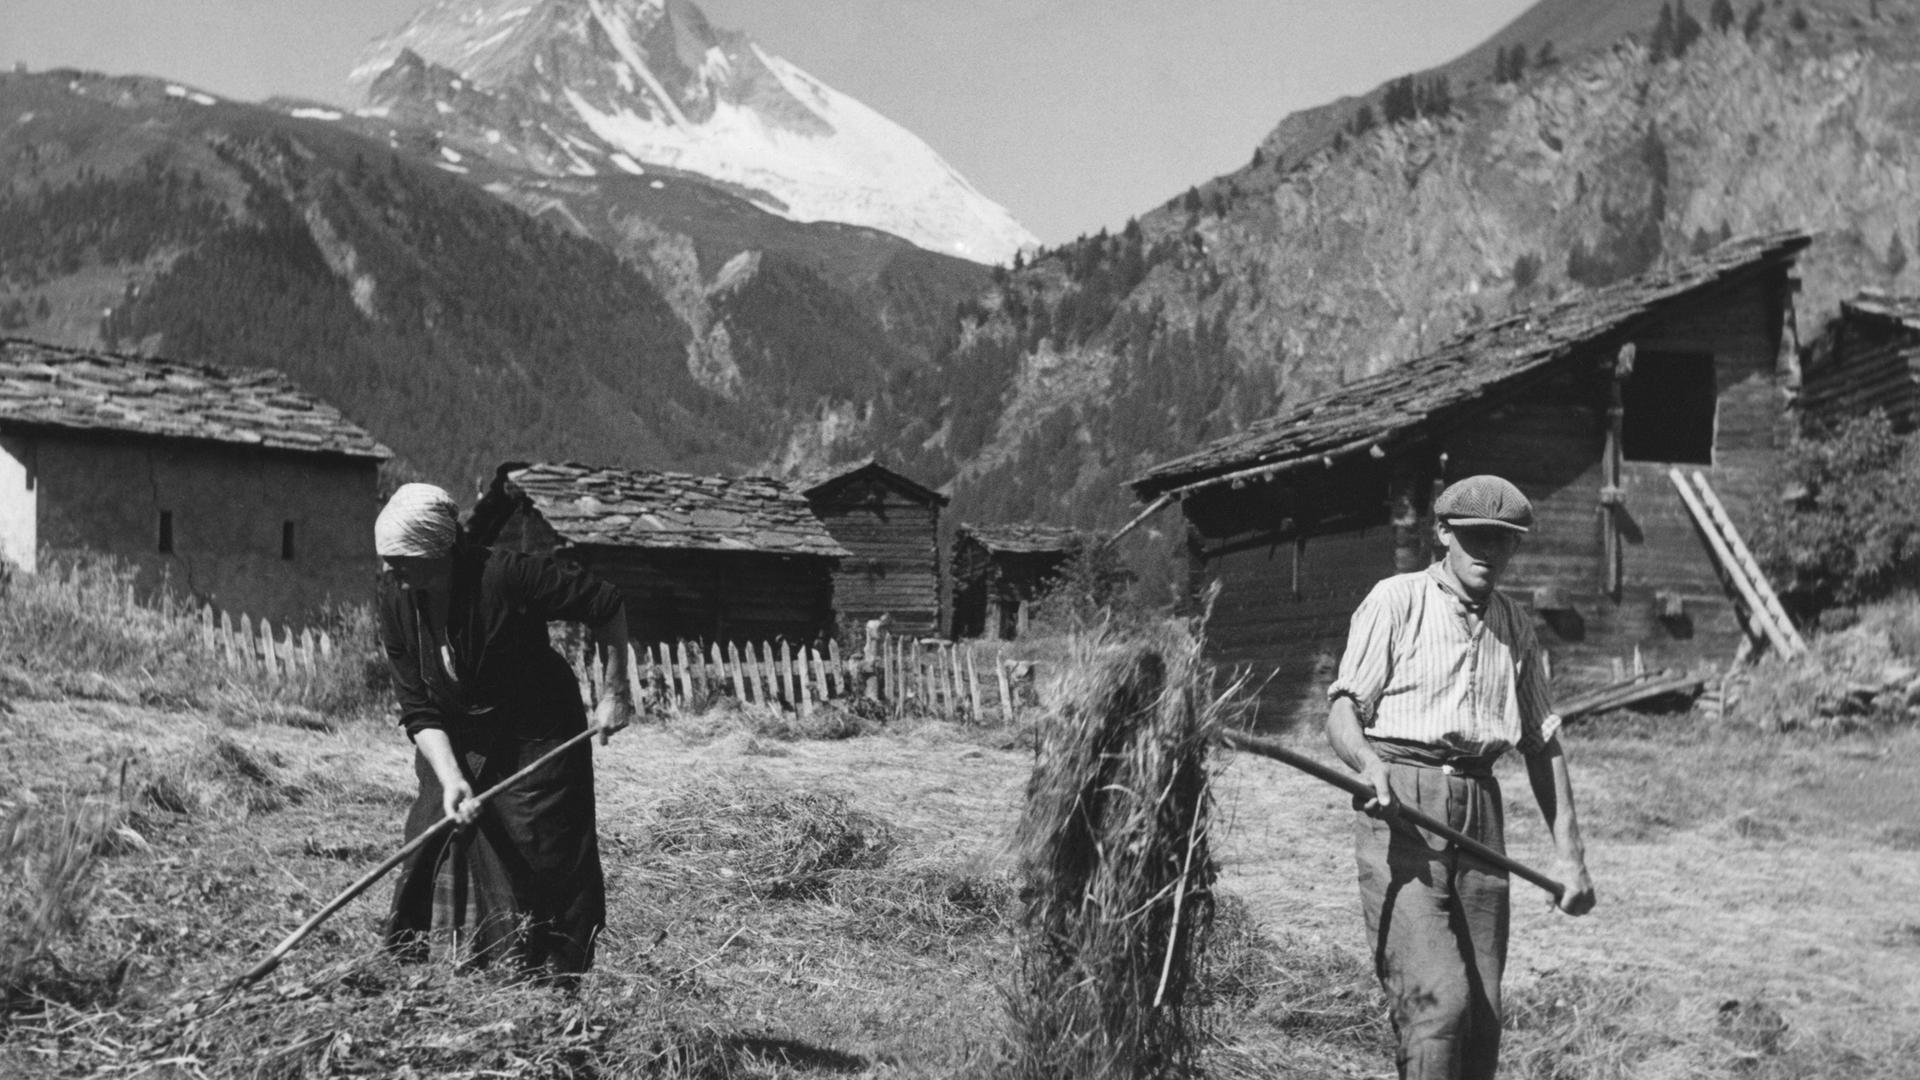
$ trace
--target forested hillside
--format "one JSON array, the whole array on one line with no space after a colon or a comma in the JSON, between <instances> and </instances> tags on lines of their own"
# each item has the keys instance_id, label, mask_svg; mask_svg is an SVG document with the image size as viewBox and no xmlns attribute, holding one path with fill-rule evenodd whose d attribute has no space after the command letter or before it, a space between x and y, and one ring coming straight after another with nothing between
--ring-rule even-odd
<instances>
[{"instance_id":1,"label":"forested hillside","mask_svg":"<svg viewBox=\"0 0 1920 1080\"><path fill-rule=\"evenodd\" d=\"M0 130L0 331L50 340L232 365L277 367L344 410L401 454L394 469L467 490L503 459L562 459L693 470L743 471L816 461L824 449L820 434L863 414L893 368L933 357L954 329L953 303L987 281L987 268L927 252L869 229L785 222L698 184L574 178L561 184L448 162L429 136L320 110L274 109L226 102L150 79L53 72L0 75L0 102L15 121Z\"/></svg>"}]
</instances>

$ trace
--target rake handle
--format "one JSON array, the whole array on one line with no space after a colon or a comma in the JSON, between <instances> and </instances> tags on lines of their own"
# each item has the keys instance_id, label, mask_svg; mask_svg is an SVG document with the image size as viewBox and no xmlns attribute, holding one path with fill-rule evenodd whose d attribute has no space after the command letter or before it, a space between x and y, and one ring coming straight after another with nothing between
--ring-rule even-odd
<instances>
[{"instance_id":1,"label":"rake handle","mask_svg":"<svg viewBox=\"0 0 1920 1080\"><path fill-rule=\"evenodd\" d=\"M228 993L252 984L273 971L293 948L314 930L420 848L458 822L456 817L449 814L419 834L378 865L364 874L280 942L258 963L232 980L225 989ZM597 732L592 725L470 800L477 808Z\"/></svg>"},{"instance_id":2,"label":"rake handle","mask_svg":"<svg viewBox=\"0 0 1920 1080\"><path fill-rule=\"evenodd\" d=\"M1354 774L1337 770L1272 740L1235 731L1225 731L1221 737L1223 742L1233 748L1279 761L1363 799L1374 799L1377 794L1372 786ZM1545 890L1558 902L1568 890L1564 884L1466 835L1403 801L1399 801L1398 816L1452 842L1464 850Z\"/></svg>"}]
</instances>

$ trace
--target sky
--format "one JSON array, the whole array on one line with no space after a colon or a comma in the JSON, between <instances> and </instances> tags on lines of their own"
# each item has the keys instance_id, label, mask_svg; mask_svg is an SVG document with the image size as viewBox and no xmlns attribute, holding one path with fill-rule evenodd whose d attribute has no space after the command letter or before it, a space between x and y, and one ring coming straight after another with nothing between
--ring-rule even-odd
<instances>
[{"instance_id":1,"label":"sky","mask_svg":"<svg viewBox=\"0 0 1920 1080\"><path fill-rule=\"evenodd\" d=\"M695 0L717 27L746 31L768 49L915 132L974 184L1050 245L1123 222L1195 184L1244 164L1259 141L1286 115L1464 54L1527 8L1532 0ZM342 104L346 74L364 43L404 22L421 0L0 0L0 63L162 76L243 101L283 94Z\"/></svg>"}]
</instances>

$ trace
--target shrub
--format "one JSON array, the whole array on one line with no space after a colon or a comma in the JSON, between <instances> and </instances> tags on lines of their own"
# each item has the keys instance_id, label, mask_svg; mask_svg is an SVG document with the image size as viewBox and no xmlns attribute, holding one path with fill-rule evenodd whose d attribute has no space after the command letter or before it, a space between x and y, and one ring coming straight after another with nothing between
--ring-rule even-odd
<instances>
[{"instance_id":1,"label":"shrub","mask_svg":"<svg viewBox=\"0 0 1920 1080\"><path fill-rule=\"evenodd\" d=\"M1795 439L1784 463L1786 490L1783 500L1766 500L1753 538L1755 552L1776 583L1786 582L1785 598L1807 617L1838 605L1858 605L1920 582L1920 447L1913 436L1897 435L1884 415L1876 413L1842 422L1824 437Z\"/></svg>"},{"instance_id":2,"label":"shrub","mask_svg":"<svg viewBox=\"0 0 1920 1080\"><path fill-rule=\"evenodd\" d=\"M1112 546L1094 537L1081 545L1046 583L1044 593L1029 610L1034 632L1078 633L1110 621L1139 626L1147 612L1132 598L1130 587L1135 576L1120 561Z\"/></svg>"}]
</instances>

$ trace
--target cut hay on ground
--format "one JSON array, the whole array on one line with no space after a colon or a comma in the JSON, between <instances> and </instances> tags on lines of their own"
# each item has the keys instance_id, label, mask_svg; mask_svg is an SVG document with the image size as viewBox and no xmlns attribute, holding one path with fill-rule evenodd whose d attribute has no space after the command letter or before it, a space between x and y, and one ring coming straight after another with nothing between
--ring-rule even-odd
<instances>
[{"instance_id":1,"label":"cut hay on ground","mask_svg":"<svg viewBox=\"0 0 1920 1080\"><path fill-rule=\"evenodd\" d=\"M1196 975L1212 922L1215 868L1207 840L1211 801L1208 755L1219 728L1219 705L1209 691L1195 639L1169 625L1133 641L1092 643L1071 667L1060 689L1058 714L1044 725L1026 812L1018 831L1027 900L1017 985L1009 992L1009 1075L1037 1080L1195 1075L1205 1027Z\"/></svg>"}]
</instances>

